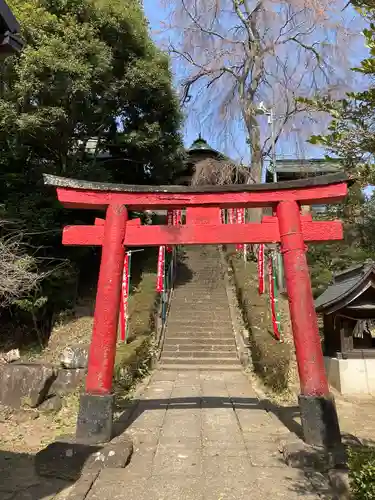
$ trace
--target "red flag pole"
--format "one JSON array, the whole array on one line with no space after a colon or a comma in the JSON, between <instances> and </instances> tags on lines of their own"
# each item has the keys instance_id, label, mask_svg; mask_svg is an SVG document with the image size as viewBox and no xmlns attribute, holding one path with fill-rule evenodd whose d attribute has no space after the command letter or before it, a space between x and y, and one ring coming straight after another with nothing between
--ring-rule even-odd
<instances>
[{"instance_id":1,"label":"red flag pole","mask_svg":"<svg viewBox=\"0 0 375 500\"><path fill-rule=\"evenodd\" d=\"M260 244L259 246L258 253L258 287L259 295L260 295L264 294L265 288L264 266L264 244Z\"/></svg>"},{"instance_id":2,"label":"red flag pole","mask_svg":"<svg viewBox=\"0 0 375 500\"><path fill-rule=\"evenodd\" d=\"M239 210L238 208L236 214L237 224L243 224L244 222L244 208L240 208ZM243 251L244 249L244 244L237 244L236 246L236 250L239 251Z\"/></svg>"},{"instance_id":3,"label":"red flag pole","mask_svg":"<svg viewBox=\"0 0 375 500\"><path fill-rule=\"evenodd\" d=\"M277 322L275 304L275 294L274 281L273 264L273 260L271 255L268 259L268 264L269 286L269 295L271 308L272 322L274 335L277 340L280 340L280 335Z\"/></svg>"},{"instance_id":4,"label":"red flag pole","mask_svg":"<svg viewBox=\"0 0 375 500\"><path fill-rule=\"evenodd\" d=\"M130 274L129 270L130 258L130 252L125 252L123 273L122 288L120 309L120 337L122 342L126 342L127 338L128 320L128 310L129 288Z\"/></svg>"},{"instance_id":5,"label":"red flag pole","mask_svg":"<svg viewBox=\"0 0 375 500\"><path fill-rule=\"evenodd\" d=\"M165 256L165 246L160 246L159 249L158 259L157 272L157 282L156 289L158 293L162 293L164 290L164 278Z\"/></svg>"}]
</instances>

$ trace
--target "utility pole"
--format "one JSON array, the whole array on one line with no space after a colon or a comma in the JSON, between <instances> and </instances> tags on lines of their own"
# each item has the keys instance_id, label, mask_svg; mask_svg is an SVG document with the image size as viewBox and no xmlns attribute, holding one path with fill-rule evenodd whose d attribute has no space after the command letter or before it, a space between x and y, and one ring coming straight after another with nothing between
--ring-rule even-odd
<instances>
[{"instance_id":1,"label":"utility pole","mask_svg":"<svg viewBox=\"0 0 375 500\"><path fill-rule=\"evenodd\" d=\"M270 126L271 136L271 160L272 166L273 182L276 183L278 182L277 176L276 161L276 147L275 124L275 117L274 112L272 107L268 110L262 101L257 108L257 114L266 115L268 124ZM277 279L280 291L283 292L285 291L284 280L283 263L282 258L280 252L277 252Z\"/></svg>"}]
</instances>

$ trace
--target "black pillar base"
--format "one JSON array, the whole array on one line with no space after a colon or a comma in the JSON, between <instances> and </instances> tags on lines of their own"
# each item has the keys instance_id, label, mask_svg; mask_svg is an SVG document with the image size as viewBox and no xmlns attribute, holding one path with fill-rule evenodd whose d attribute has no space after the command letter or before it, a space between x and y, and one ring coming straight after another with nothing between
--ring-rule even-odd
<instances>
[{"instance_id":1,"label":"black pillar base","mask_svg":"<svg viewBox=\"0 0 375 500\"><path fill-rule=\"evenodd\" d=\"M341 443L341 436L337 413L333 395L321 396L309 396L299 395L299 403L304 439L307 444L315 446L323 446L329 448L333 448Z\"/></svg>"},{"instance_id":2,"label":"black pillar base","mask_svg":"<svg viewBox=\"0 0 375 500\"><path fill-rule=\"evenodd\" d=\"M85 394L80 395L80 404L77 422L76 437L79 442L83 442L89 444L93 444L109 442L112 438L113 411L114 401L114 394L103 395Z\"/></svg>"}]
</instances>

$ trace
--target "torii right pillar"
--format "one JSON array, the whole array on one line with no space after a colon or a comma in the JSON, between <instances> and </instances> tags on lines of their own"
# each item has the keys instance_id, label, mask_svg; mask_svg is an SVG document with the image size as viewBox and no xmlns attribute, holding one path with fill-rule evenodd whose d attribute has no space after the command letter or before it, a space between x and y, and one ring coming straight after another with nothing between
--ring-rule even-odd
<instances>
[{"instance_id":1,"label":"torii right pillar","mask_svg":"<svg viewBox=\"0 0 375 500\"><path fill-rule=\"evenodd\" d=\"M334 397L330 394L326 374L311 286L309 271L306 256L306 247L303 237L301 223L301 212L299 204L295 201L280 201L277 206L276 213L278 219L285 277L298 367L301 391L299 402L304 438L305 442L312 445L331 447L341 443L341 437Z\"/></svg>"}]
</instances>

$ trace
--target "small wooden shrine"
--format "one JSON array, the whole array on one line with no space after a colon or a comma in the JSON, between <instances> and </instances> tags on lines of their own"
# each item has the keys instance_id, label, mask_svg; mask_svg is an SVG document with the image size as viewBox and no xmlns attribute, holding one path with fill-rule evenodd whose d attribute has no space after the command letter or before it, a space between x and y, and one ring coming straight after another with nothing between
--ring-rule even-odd
<instances>
[{"instance_id":1,"label":"small wooden shrine","mask_svg":"<svg viewBox=\"0 0 375 500\"><path fill-rule=\"evenodd\" d=\"M370 393L375 392L375 262L369 260L364 263L347 269L334 275L333 282L315 301L316 313L323 315L323 322L324 342L323 346L329 383L342 393Z\"/></svg>"}]
</instances>

